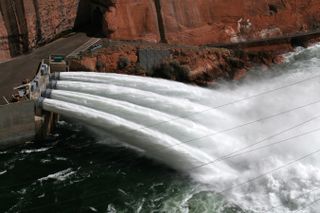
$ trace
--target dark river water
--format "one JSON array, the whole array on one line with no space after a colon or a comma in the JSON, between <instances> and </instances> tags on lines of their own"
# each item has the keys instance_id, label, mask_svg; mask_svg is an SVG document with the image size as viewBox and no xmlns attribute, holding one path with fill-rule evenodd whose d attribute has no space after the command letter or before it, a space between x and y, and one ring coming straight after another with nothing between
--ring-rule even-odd
<instances>
[{"instance_id":1,"label":"dark river water","mask_svg":"<svg viewBox=\"0 0 320 213\"><path fill-rule=\"evenodd\" d=\"M42 103L44 110L51 111L79 120L89 125L104 129L104 134L109 133L116 137L102 136L74 122L60 121L56 130L48 141L42 141L41 146L34 143L0 152L0 212L104 212L108 213L125 212L213 213L266 212L284 213L289 212L318 213L320 208L320 138L319 120L320 94L319 72L320 62L320 44L306 49L299 48L293 53L287 55L284 65L272 67L272 72L267 72L263 69L252 70L242 82L224 82L213 89L206 89L163 80L112 74L86 73L63 73L65 79L58 82L58 88L51 92L51 98L46 98ZM115 138L136 148L135 150L122 146L110 146ZM140 150L145 150L147 158Z\"/></svg>"},{"instance_id":2,"label":"dark river water","mask_svg":"<svg viewBox=\"0 0 320 213\"><path fill-rule=\"evenodd\" d=\"M125 148L108 146L97 143L98 139L85 128L77 125L61 122L56 131L54 137L43 146L32 144L0 152L0 212L238 212L237 208L233 207L211 192L197 192L196 188L201 187L186 176L157 163Z\"/></svg>"}]
</instances>

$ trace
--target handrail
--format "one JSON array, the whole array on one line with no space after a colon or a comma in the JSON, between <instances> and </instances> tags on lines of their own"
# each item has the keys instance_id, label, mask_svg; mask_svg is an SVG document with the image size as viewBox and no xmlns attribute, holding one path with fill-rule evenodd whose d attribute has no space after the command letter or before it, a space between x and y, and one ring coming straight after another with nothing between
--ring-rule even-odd
<instances>
[{"instance_id":1,"label":"handrail","mask_svg":"<svg viewBox=\"0 0 320 213\"><path fill-rule=\"evenodd\" d=\"M233 47L252 46L257 46L260 44L267 44L272 43L283 42L285 39L288 43L289 42L293 39L306 37L313 36L320 36L320 30L316 30L314 31L304 32L286 35L282 36L278 36L270 38L260 39L256 39L245 41L233 43L218 43L208 44L204 46L213 47L220 47L229 48Z\"/></svg>"}]
</instances>

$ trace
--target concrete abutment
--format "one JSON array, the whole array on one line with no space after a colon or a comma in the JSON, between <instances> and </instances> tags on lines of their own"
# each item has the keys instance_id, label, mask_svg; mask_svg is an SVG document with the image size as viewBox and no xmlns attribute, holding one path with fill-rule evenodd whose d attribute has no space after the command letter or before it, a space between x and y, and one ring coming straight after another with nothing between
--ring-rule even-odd
<instances>
[{"instance_id":1,"label":"concrete abutment","mask_svg":"<svg viewBox=\"0 0 320 213\"><path fill-rule=\"evenodd\" d=\"M29 100L22 101L15 103L11 103L4 105L0 105L0 149L4 149L10 147L23 144L29 141L43 142L54 130L56 124L59 119L59 115L55 113L43 110L41 105L43 100L42 96L46 96L46 92L50 81L50 73L53 72L68 71L68 66L64 59L64 56L56 56L51 56L49 60L43 60L40 65L37 73L33 80L26 84L20 86L16 88L20 94L22 94Z\"/></svg>"}]
</instances>

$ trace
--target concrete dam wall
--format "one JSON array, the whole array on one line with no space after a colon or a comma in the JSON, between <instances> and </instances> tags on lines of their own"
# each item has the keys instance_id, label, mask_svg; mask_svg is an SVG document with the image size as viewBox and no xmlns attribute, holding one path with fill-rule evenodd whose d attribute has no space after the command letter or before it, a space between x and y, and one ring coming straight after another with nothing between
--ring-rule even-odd
<instances>
[{"instance_id":1,"label":"concrete dam wall","mask_svg":"<svg viewBox=\"0 0 320 213\"><path fill-rule=\"evenodd\" d=\"M0 107L0 149L5 148L9 146L14 146L12 145L21 143L21 141L26 141L34 139L35 133L35 129L34 106L34 101L25 101L27 102L14 103L16 104L2 105Z\"/></svg>"}]
</instances>

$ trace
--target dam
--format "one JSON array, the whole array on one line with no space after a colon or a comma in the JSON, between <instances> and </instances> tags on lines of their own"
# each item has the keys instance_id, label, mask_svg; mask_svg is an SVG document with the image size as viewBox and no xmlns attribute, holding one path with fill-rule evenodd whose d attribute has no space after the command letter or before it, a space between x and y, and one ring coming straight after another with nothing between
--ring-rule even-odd
<instances>
[{"instance_id":1,"label":"dam","mask_svg":"<svg viewBox=\"0 0 320 213\"><path fill-rule=\"evenodd\" d=\"M36 75L30 83L15 88L16 91L21 91L20 93L28 92L28 94L22 94L21 97L26 97L27 102L6 105L2 106L0 112L2 116L1 144L3 148L8 147L25 142L31 139L44 137L50 133L53 128L54 124L57 120L57 114L53 113L38 116L41 111L36 107L34 107L34 103L45 91L51 80L60 78L60 72L68 72L70 67L66 64L70 62L65 61L66 57L62 55L53 55L47 60L43 60L40 64ZM236 50L240 48L249 50L252 49L257 49L259 50L271 45L290 45L295 46L291 43L295 40L299 41L306 45L311 40L318 37L319 31L315 31L313 32L293 35L271 39L257 40L235 43L207 45L211 47L224 47ZM170 49L164 49L140 48L137 54L139 58L138 65L144 67L149 72L157 66L159 62L165 58L170 57ZM101 39L90 39L71 53L68 56L68 60L73 60L78 58L81 51L95 51L95 49L103 48L101 44ZM75 79L77 81L86 79L84 75L88 75L88 80L98 83L101 76L98 74L92 76L88 73L74 78L70 77L71 80ZM7 123L12 123L12 130L4 127ZM11 110L19 112L12 116ZM113 84L114 82L110 80L106 80L109 84ZM61 73L66 79L65 74ZM58 61L62 59L61 63ZM101 91L103 88L99 88ZM3 99L7 101L5 97ZM6 121L11 120L11 122Z\"/></svg>"},{"instance_id":2,"label":"dam","mask_svg":"<svg viewBox=\"0 0 320 213\"><path fill-rule=\"evenodd\" d=\"M140 180L134 180L133 176L140 166L144 165L141 175L147 179L148 173L153 173L150 177L151 184L147 190L151 192L157 188L156 197L150 196L151 203L144 204L146 209L153 209L152 205L160 199L165 203L170 202L164 198L158 198L159 194L174 197L179 204L178 208L183 208L183 203L193 206L210 209L235 209L239 211L286 212L295 211L314 212L317 208L318 189L319 177L316 175L319 169L319 112L320 97L318 92L319 84L319 44L306 49L299 49L295 52L287 55L285 63L274 67L274 72L266 72L262 70L253 70L242 83L232 82L223 82L214 89L198 87L161 79L105 73L79 72L58 72L50 76L51 81L43 92L38 104L43 110L61 114L72 119L75 124L86 124L97 142L101 144L94 153L110 160L106 162L95 161L94 167L101 164L102 171L111 168L119 169L123 178L133 178L135 188ZM35 190L40 190L43 184L54 187L61 184L68 184L85 179L90 179L93 174L88 175L86 170L76 166L69 165L66 169L41 178L30 185L26 182L26 195L19 195L26 198ZM82 140L93 140L85 134L85 130L73 125L74 133L67 137L62 131L63 140L79 145ZM51 147L31 150L22 150L19 155L23 154L26 159L35 155L27 153L33 152L43 160L57 153ZM191 177L191 181L158 165L147 164L153 160ZM89 196L99 196L103 191L95 192L92 188L91 194L83 196L88 199L84 205L99 208L100 204L94 204ZM77 147L71 151L81 150L81 156L94 151L86 144L83 148ZM168 185L161 173L171 177L174 181ZM175 196L176 184L186 187ZM126 196L128 189L119 189L119 197ZM142 164L133 166L129 163L132 157ZM75 205L68 199L58 201L70 206ZM170 192L160 189L162 183L171 188ZM114 204L117 209L126 209L125 204ZM174 208L170 205L161 207L163 211ZM111 154L116 150L120 153L118 158ZM114 198L108 197L108 203L113 203ZM50 161L60 162L61 158L55 158ZM82 166L92 165L84 160ZM59 123L67 129L69 124ZM282 188L277 184L287 182ZM131 207L137 210L141 204ZM45 205L38 207L44 209L49 208ZM104 153L111 148L110 153ZM133 153L138 153L134 158Z\"/></svg>"},{"instance_id":3,"label":"dam","mask_svg":"<svg viewBox=\"0 0 320 213\"><path fill-rule=\"evenodd\" d=\"M0 4L0 100L0 137L0 212L62 212L98 212L115 213L119 212L218 213L318 213L320 208L320 142L319 85L320 50L319 39L320 31L319 0L270 0L260 1L238 0L59 0L2 0Z\"/></svg>"},{"instance_id":4,"label":"dam","mask_svg":"<svg viewBox=\"0 0 320 213\"><path fill-rule=\"evenodd\" d=\"M16 99L17 103L8 103L4 105L0 105L1 122L0 135L0 149L4 149L10 147L23 144L28 141L32 140L45 138L51 131L57 116L51 113L43 112L38 108L36 107L35 102L41 96L42 92L46 90L47 84L49 84L50 71L68 71L68 67L63 56L52 55L49 59L43 60L39 65L38 71L33 80L24 84L14 88L17 92L17 94L11 98ZM8 100L4 97L6 101Z\"/></svg>"},{"instance_id":5,"label":"dam","mask_svg":"<svg viewBox=\"0 0 320 213\"><path fill-rule=\"evenodd\" d=\"M27 210L34 211L35 207L27 203L44 199L51 189L62 186L61 192L65 193L63 188L79 184L93 177L119 193L114 197L107 196L108 203L102 205L108 208L127 209L126 203L117 204L114 199L126 199L136 203L136 198L126 195L130 189L124 187L128 184L137 189L139 194L146 190L151 193L140 197L146 196L151 200L144 204L138 203L129 208L139 209L142 204L144 209L153 209L160 198L162 212L182 207L186 201L189 207L228 211L234 209L238 211L287 212L295 211L314 212L318 206L316 202L319 195L318 184L320 180L317 174L319 170L319 113L320 97L318 91L319 87L319 44L307 48L298 48L295 52L285 55L285 63L272 66L272 72L266 72L258 67L254 69L240 82L219 82L212 88L204 88L163 79L107 73L87 72L47 72L49 67L43 64L38 75L45 82L44 87L34 90L34 99L39 110L62 115L68 122L61 120L57 122L56 140L61 140L60 146L48 145L43 147L23 149L17 152L4 151L0 153L8 164L2 172L5 177L7 171L23 170L18 161L29 161L41 168L49 169L52 163L67 165L63 170L50 169L51 173L44 177L39 169L39 176L21 186L5 186L2 193L8 193L15 188L25 188L25 192L14 196L24 199L19 203ZM87 209L99 209L101 203L95 203L93 198L101 197L105 192L88 186L89 193L78 199L85 199L83 206ZM59 194L57 204L49 205L45 203L36 207L38 211L53 207L58 211L63 203L73 209L78 209L79 205ZM124 179L133 181L121 184L121 188L112 188L115 179L110 182L99 176L103 173L110 177L117 173ZM135 175L150 180L146 189ZM173 196L179 207L172 207L170 203ZM88 162L83 156L90 156L92 162ZM169 192L162 188L163 185L170 188ZM14 167L10 156L14 156ZM177 173L167 169L172 167ZM165 176L173 179L168 182ZM103 162L98 160L102 155Z\"/></svg>"}]
</instances>

